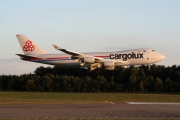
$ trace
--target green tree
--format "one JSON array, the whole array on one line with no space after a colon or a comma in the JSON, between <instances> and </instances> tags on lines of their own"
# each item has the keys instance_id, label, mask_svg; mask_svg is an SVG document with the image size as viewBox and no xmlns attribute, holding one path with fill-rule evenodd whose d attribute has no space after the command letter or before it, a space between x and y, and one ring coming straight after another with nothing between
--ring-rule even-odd
<instances>
[{"instance_id":1,"label":"green tree","mask_svg":"<svg viewBox=\"0 0 180 120\"><path fill-rule=\"evenodd\" d=\"M51 74L44 76L43 76L42 80L43 78L43 83L42 83L45 91L52 91L54 86L53 85L52 81L53 75Z\"/></svg>"},{"instance_id":2,"label":"green tree","mask_svg":"<svg viewBox=\"0 0 180 120\"><path fill-rule=\"evenodd\" d=\"M147 87L147 92L155 92L155 82L153 76L149 76L147 77L147 81L145 87L146 89Z\"/></svg>"},{"instance_id":3,"label":"green tree","mask_svg":"<svg viewBox=\"0 0 180 120\"><path fill-rule=\"evenodd\" d=\"M163 83L161 79L157 77L155 81L156 92L162 92L163 88Z\"/></svg>"},{"instance_id":4,"label":"green tree","mask_svg":"<svg viewBox=\"0 0 180 120\"><path fill-rule=\"evenodd\" d=\"M26 91L35 91L36 89L36 85L34 84L34 80L30 79L26 81L24 87Z\"/></svg>"},{"instance_id":5,"label":"green tree","mask_svg":"<svg viewBox=\"0 0 180 120\"><path fill-rule=\"evenodd\" d=\"M168 78L167 77L164 83L164 86L165 92L173 92L174 90L172 85L173 85L172 81Z\"/></svg>"},{"instance_id":6,"label":"green tree","mask_svg":"<svg viewBox=\"0 0 180 120\"><path fill-rule=\"evenodd\" d=\"M144 84L142 80L141 80L139 85L140 91L140 92L144 92Z\"/></svg>"},{"instance_id":7,"label":"green tree","mask_svg":"<svg viewBox=\"0 0 180 120\"><path fill-rule=\"evenodd\" d=\"M136 91L137 77L132 75L131 75L129 79L129 91L132 92L136 92Z\"/></svg>"}]
</instances>

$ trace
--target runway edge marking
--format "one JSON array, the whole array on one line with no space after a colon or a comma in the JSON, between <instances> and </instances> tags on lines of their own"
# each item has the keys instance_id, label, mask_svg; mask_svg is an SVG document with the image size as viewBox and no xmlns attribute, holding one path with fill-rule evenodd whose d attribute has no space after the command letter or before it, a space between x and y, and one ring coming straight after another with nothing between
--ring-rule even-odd
<instances>
[{"instance_id":1,"label":"runway edge marking","mask_svg":"<svg viewBox=\"0 0 180 120\"><path fill-rule=\"evenodd\" d=\"M154 105L152 104L157 105L180 105L180 103L174 103L160 102L125 102L128 104L150 104Z\"/></svg>"}]
</instances>

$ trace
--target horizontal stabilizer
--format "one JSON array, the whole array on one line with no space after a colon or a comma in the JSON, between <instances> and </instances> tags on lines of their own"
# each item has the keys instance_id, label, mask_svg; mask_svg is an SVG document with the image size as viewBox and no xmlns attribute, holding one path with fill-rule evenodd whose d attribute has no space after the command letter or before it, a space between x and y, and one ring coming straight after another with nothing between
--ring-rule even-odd
<instances>
[{"instance_id":1,"label":"horizontal stabilizer","mask_svg":"<svg viewBox=\"0 0 180 120\"><path fill-rule=\"evenodd\" d=\"M38 57L30 55L17 54L15 55L17 55L24 58L38 58Z\"/></svg>"}]
</instances>

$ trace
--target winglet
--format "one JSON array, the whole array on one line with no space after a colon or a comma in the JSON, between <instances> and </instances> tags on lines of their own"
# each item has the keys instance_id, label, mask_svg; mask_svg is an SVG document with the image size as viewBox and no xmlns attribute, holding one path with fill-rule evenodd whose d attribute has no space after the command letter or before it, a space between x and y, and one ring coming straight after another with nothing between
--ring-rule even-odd
<instances>
[{"instance_id":1,"label":"winglet","mask_svg":"<svg viewBox=\"0 0 180 120\"><path fill-rule=\"evenodd\" d=\"M54 48L58 50L61 49L59 46L55 45L53 45Z\"/></svg>"}]
</instances>

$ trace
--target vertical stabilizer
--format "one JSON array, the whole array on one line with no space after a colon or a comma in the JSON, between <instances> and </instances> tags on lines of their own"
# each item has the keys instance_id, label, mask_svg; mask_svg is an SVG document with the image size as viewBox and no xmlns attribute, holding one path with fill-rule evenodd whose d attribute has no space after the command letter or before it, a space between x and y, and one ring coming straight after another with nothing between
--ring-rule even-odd
<instances>
[{"instance_id":1,"label":"vertical stabilizer","mask_svg":"<svg viewBox=\"0 0 180 120\"><path fill-rule=\"evenodd\" d=\"M20 45L25 55L34 54L47 54L47 52L46 51L36 44L30 39L26 36L22 34L18 34L16 35Z\"/></svg>"}]
</instances>

